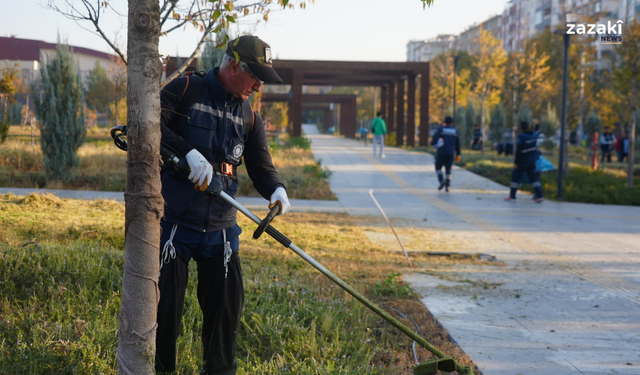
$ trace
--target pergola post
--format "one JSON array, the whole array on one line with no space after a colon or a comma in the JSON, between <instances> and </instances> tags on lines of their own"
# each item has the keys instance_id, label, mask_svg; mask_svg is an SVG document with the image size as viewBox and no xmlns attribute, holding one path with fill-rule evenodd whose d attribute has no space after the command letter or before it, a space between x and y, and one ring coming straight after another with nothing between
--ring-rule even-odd
<instances>
[{"instance_id":1,"label":"pergola post","mask_svg":"<svg viewBox=\"0 0 640 375\"><path fill-rule=\"evenodd\" d=\"M356 100L356 96L352 96L348 102L347 101L349 112L350 129L351 131L349 137L350 138L356 138L357 126L357 115Z\"/></svg>"},{"instance_id":2,"label":"pergola post","mask_svg":"<svg viewBox=\"0 0 640 375\"><path fill-rule=\"evenodd\" d=\"M429 70L421 71L420 94L420 131L419 146L428 146L429 144L430 131L429 116L429 89L430 85Z\"/></svg>"},{"instance_id":3,"label":"pergola post","mask_svg":"<svg viewBox=\"0 0 640 375\"><path fill-rule=\"evenodd\" d=\"M380 87L381 91L380 102L380 107L381 117L386 121L384 122L388 122L387 117L387 109L386 111L387 103L387 96L388 86L384 85Z\"/></svg>"},{"instance_id":4,"label":"pergola post","mask_svg":"<svg viewBox=\"0 0 640 375\"><path fill-rule=\"evenodd\" d=\"M409 75L408 80L407 105L407 145L411 147L415 147L415 137L416 133L415 118L415 111L416 107L415 103L416 97L415 93L416 89L416 75Z\"/></svg>"},{"instance_id":5,"label":"pergola post","mask_svg":"<svg viewBox=\"0 0 640 375\"><path fill-rule=\"evenodd\" d=\"M387 95L387 119L386 123L387 127L387 133L395 132L395 102L394 98L395 90L395 83L389 83L387 87L388 88Z\"/></svg>"},{"instance_id":6,"label":"pergola post","mask_svg":"<svg viewBox=\"0 0 640 375\"><path fill-rule=\"evenodd\" d=\"M400 80L397 84L397 101L396 124L396 146L402 146L404 143L404 102L405 84L404 80Z\"/></svg>"},{"instance_id":7,"label":"pergola post","mask_svg":"<svg viewBox=\"0 0 640 375\"><path fill-rule=\"evenodd\" d=\"M302 71L296 69L293 73L291 88L292 96L289 105L289 120L291 136L300 137L302 134L301 128L302 124L302 80L303 76Z\"/></svg>"}]
</instances>

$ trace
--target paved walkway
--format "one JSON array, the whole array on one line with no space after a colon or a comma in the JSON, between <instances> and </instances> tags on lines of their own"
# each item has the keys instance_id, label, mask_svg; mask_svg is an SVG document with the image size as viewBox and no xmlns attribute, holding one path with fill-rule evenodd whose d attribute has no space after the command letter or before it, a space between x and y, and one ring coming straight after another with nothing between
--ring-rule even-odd
<instances>
[{"instance_id":1,"label":"paved walkway","mask_svg":"<svg viewBox=\"0 0 640 375\"><path fill-rule=\"evenodd\" d=\"M505 203L507 188L466 171L454 167L451 193L439 192L431 155L392 148L385 148L386 159L373 158L370 148L357 141L316 134L315 127L305 127L305 132L311 140L314 156L333 172L329 183L339 201L316 201L292 200L292 209L299 211L345 212L361 215L381 215L367 192L373 188L376 198L396 227L406 226L434 231L461 244L459 252L491 254L497 258L493 264L452 268L437 277L419 272L403 276L422 296L422 301L487 375L621 374L640 375L640 207L615 206L548 202L536 206L527 194L520 194L516 204ZM90 199L100 197L122 201L123 193L50 191L64 197ZM267 202L260 198L238 198L249 209L264 208ZM0 191L23 195L33 190L4 188ZM438 251L425 242L423 250Z\"/></svg>"},{"instance_id":2,"label":"paved walkway","mask_svg":"<svg viewBox=\"0 0 640 375\"><path fill-rule=\"evenodd\" d=\"M458 168L453 169L452 193L439 192L431 155L392 148L385 149L386 159L373 158L371 149L360 142L323 135L310 134L314 156L333 172L329 185L349 213L380 215L368 194L370 188L394 224L440 231L463 245L461 252L493 254L497 265L465 266L451 269L437 277L418 272L404 277L422 297L424 303L486 375L615 374L640 374L640 207L615 206L550 202L535 205L527 194L519 194L517 204L502 201L508 194L507 188ZM304 128L311 134L314 128Z\"/></svg>"}]
</instances>

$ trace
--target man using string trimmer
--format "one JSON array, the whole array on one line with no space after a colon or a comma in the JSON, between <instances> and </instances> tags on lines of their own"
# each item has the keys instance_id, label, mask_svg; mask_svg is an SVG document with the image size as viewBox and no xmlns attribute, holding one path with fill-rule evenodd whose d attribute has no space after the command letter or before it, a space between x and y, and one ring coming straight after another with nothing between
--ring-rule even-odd
<instances>
[{"instance_id":1,"label":"man using string trimmer","mask_svg":"<svg viewBox=\"0 0 640 375\"><path fill-rule=\"evenodd\" d=\"M158 318L155 367L158 372L174 373L176 369L176 342L182 314L188 277L188 263L192 257L197 263L198 277L198 299L203 315L202 343L204 368L202 374L235 374L237 366L235 355L244 297L241 264L238 256L240 228L236 222L237 209L228 203L203 193L214 178L220 181L224 192L233 198L238 190L236 170L243 156L249 176L258 192L270 202L270 208L279 205L279 214L287 213L290 206L284 185L274 167L269 153L263 121L251 108L247 100L254 93L260 91L262 83L282 83L281 79L273 69L270 46L255 36L242 36L229 43L220 67L212 69L203 77L193 75L173 80L163 88L161 95L162 112L161 116L162 142L187 161L190 171L188 178L167 164L162 170L162 192L165 202L165 214L162 223Z\"/></svg>"}]
</instances>

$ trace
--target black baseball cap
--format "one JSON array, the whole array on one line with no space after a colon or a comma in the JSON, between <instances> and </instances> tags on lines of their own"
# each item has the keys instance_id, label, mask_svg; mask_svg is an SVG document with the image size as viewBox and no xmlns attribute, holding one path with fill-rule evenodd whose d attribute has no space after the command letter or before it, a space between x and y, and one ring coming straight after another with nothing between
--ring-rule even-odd
<instances>
[{"instance_id":1,"label":"black baseball cap","mask_svg":"<svg viewBox=\"0 0 640 375\"><path fill-rule=\"evenodd\" d=\"M226 54L234 58L236 53L241 61L247 64L251 73L265 83L283 83L283 81L274 70L272 66L272 58L270 46L256 36L246 35L237 38L229 42L226 50Z\"/></svg>"},{"instance_id":2,"label":"black baseball cap","mask_svg":"<svg viewBox=\"0 0 640 375\"><path fill-rule=\"evenodd\" d=\"M444 122L445 124L449 124L453 123L453 118L450 116L446 116Z\"/></svg>"}]
</instances>

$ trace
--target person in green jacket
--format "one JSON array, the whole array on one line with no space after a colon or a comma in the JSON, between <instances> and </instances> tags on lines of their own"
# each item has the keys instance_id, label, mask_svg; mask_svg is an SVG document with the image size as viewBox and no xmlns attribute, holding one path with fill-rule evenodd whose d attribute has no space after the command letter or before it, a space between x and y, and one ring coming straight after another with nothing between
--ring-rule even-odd
<instances>
[{"instance_id":1,"label":"person in green jacket","mask_svg":"<svg viewBox=\"0 0 640 375\"><path fill-rule=\"evenodd\" d=\"M380 157L383 158L387 157L383 154L383 149L385 140L385 136L387 132L386 124L384 120L381 116L381 112L377 111L377 117L372 120L371 126L371 130L373 137L373 152L374 158L376 155L376 145L379 141L380 147Z\"/></svg>"}]
</instances>

